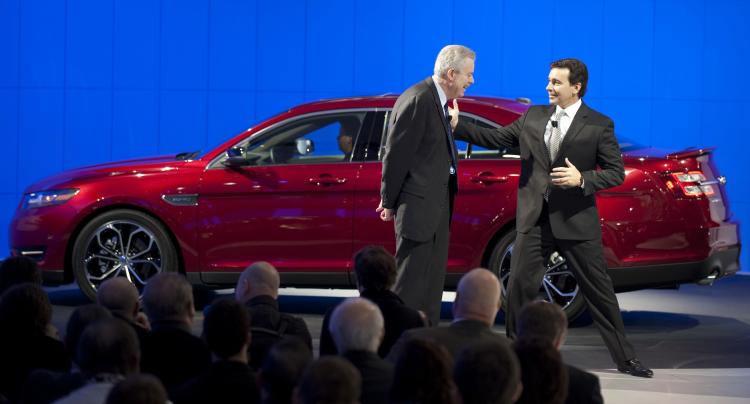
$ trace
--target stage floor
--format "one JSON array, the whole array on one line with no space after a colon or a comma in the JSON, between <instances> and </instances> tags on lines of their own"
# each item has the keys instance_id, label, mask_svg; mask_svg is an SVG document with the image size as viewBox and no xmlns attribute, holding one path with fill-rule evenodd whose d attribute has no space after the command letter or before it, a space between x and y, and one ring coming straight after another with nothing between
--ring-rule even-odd
<instances>
[{"instance_id":1,"label":"stage floor","mask_svg":"<svg viewBox=\"0 0 750 404\"><path fill-rule=\"evenodd\" d=\"M621 374L616 371L595 327L584 317L570 328L563 355L567 362L596 373L600 378L606 403L677 403L684 404L713 403L750 403L750 287L750 276L739 275L719 281L711 287L688 285L678 290L652 290L624 293L618 295L627 332L642 362L655 370L654 379L642 379ZM285 288L280 299L282 309L300 314L306 321L313 336L316 351L323 316L326 309L343 297L356 295L356 291L350 290L299 289ZM48 289L54 308L54 323L61 331L74 307L85 302L77 288L70 285ZM449 312L454 293L445 292L443 312ZM198 314L194 332L199 333L202 323L202 315ZM501 322L494 328L499 332L505 332ZM219 291L218 295L229 294L230 290ZM215 295L211 293L204 300L209 299Z\"/></svg>"}]
</instances>

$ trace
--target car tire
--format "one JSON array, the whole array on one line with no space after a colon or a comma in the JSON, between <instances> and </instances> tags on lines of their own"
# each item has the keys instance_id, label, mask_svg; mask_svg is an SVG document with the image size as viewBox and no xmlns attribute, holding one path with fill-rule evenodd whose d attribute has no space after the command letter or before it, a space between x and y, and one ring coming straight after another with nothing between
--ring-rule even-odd
<instances>
[{"instance_id":1,"label":"car tire","mask_svg":"<svg viewBox=\"0 0 750 404\"><path fill-rule=\"evenodd\" d=\"M148 279L159 272L177 272L179 267L177 252L164 226L151 216L139 211L124 209L119 209L104 213L94 218L84 226L77 236L73 249L71 266L76 280L82 292L91 300L95 300L97 287L107 279L117 276L122 276L134 283L140 292Z\"/></svg>"},{"instance_id":2,"label":"car tire","mask_svg":"<svg viewBox=\"0 0 750 404\"><path fill-rule=\"evenodd\" d=\"M562 307L569 321L572 322L585 312L585 301L572 272L568 268L567 262L558 253L553 253L547 266L547 271L540 287L540 298L550 302L554 302ZM515 237L515 230L510 230L503 234L497 241L494 246L488 262L488 267L501 281L503 296L507 294L507 286L511 269L511 259Z\"/></svg>"}]
</instances>

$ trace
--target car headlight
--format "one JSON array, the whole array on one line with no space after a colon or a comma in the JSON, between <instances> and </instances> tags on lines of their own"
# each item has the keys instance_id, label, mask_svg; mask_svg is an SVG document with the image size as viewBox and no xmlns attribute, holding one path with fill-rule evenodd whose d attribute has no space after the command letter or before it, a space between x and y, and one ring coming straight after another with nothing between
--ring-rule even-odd
<instances>
[{"instance_id":1,"label":"car headlight","mask_svg":"<svg viewBox=\"0 0 750 404\"><path fill-rule=\"evenodd\" d=\"M66 202L76 195L79 191L79 189L64 189L60 190L53 190L29 193L24 195L22 205L24 209L29 209L62 204Z\"/></svg>"}]
</instances>

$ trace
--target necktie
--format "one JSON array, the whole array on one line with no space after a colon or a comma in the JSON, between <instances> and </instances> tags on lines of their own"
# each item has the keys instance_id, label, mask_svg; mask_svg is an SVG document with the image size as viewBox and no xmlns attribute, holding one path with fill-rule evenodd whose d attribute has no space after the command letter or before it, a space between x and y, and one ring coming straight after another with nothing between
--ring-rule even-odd
<instances>
[{"instance_id":1,"label":"necktie","mask_svg":"<svg viewBox=\"0 0 750 404\"><path fill-rule=\"evenodd\" d=\"M562 134L560 120L565 114L565 110L561 110L555 114L552 119L552 123L551 134L549 139L549 143L548 147L550 155L550 160L553 164L556 159L562 140Z\"/></svg>"},{"instance_id":2,"label":"necktie","mask_svg":"<svg viewBox=\"0 0 750 404\"><path fill-rule=\"evenodd\" d=\"M447 101L444 107L444 118L446 122L447 130L447 136L448 146L450 150L451 156L451 161L450 174L455 174L457 165L457 153L454 139L452 133L449 111Z\"/></svg>"}]
</instances>

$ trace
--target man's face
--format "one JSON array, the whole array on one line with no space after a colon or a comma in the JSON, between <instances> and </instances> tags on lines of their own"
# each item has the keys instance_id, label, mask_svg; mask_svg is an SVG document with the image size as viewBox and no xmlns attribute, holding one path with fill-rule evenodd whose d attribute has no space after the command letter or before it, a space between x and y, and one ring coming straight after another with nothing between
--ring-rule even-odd
<instances>
[{"instance_id":1,"label":"man's face","mask_svg":"<svg viewBox=\"0 0 750 404\"><path fill-rule=\"evenodd\" d=\"M463 68L459 70L449 70L448 75L450 80L449 89L451 91L446 91L446 95L448 99L460 98L464 96L465 91L470 85L474 83L474 60L470 58L467 58L464 63Z\"/></svg>"},{"instance_id":2,"label":"man's face","mask_svg":"<svg viewBox=\"0 0 750 404\"><path fill-rule=\"evenodd\" d=\"M345 134L341 134L338 138L338 145L341 151L347 154L351 153L353 148L353 141L352 136L347 135Z\"/></svg>"},{"instance_id":3,"label":"man's face","mask_svg":"<svg viewBox=\"0 0 750 404\"><path fill-rule=\"evenodd\" d=\"M570 72L568 68L551 68L548 78L548 83L546 89L548 93L550 104L557 105L563 108L573 104L579 99L578 94L581 87L580 83L573 85L569 82L569 76Z\"/></svg>"}]
</instances>

